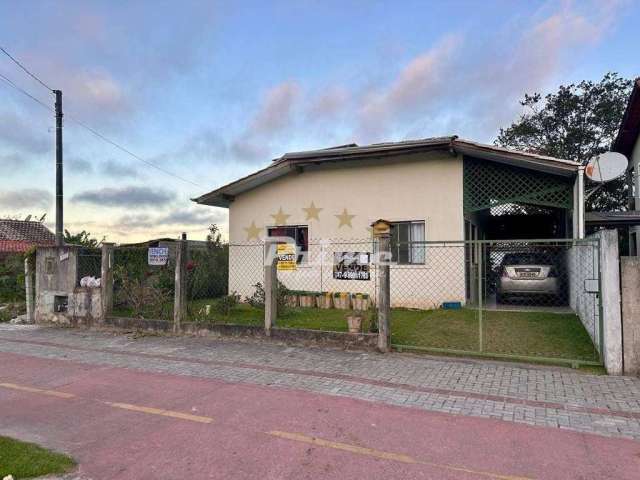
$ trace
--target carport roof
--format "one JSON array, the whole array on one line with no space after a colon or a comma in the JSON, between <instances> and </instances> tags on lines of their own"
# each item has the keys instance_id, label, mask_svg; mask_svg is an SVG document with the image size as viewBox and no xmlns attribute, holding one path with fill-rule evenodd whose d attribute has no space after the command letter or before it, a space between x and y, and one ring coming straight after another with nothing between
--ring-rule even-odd
<instances>
[{"instance_id":1,"label":"carport roof","mask_svg":"<svg viewBox=\"0 0 640 480\"><path fill-rule=\"evenodd\" d=\"M579 164L575 162L542 155L512 150L462 139L453 136L380 143L362 146L351 144L324 149L287 153L273 161L270 165L247 176L193 199L196 203L227 208L236 196L295 171L301 171L306 167L312 167L339 162L343 165L371 161L379 161L396 156L431 151L449 151L452 155L461 154L477 158L521 167L567 177L573 177L578 170Z\"/></svg>"}]
</instances>

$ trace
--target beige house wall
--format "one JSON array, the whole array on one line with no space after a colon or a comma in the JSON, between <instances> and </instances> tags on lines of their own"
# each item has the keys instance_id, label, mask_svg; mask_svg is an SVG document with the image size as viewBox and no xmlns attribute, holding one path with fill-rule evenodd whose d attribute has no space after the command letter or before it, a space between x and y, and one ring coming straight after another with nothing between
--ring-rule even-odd
<instances>
[{"instance_id":1,"label":"beige house wall","mask_svg":"<svg viewBox=\"0 0 640 480\"><path fill-rule=\"evenodd\" d=\"M259 246L238 246L242 244L255 244L259 239L247 235L253 225L259 228L260 240L266 236L268 227L276 226L274 216L282 209L288 225L308 225L311 241L308 265L300 264L296 272L279 272L280 278L290 289L318 291L342 291L375 294L374 271L370 281L347 281L332 279L333 251L372 251L370 224L380 218L392 221L424 221L426 241L464 240L463 191L463 157L437 152L396 157L385 164L327 168L294 173L240 195L231 203L229 216L230 254L230 291L235 291L244 297L251 294L254 285L262 276L261 250ZM464 301L464 252L461 246L450 248L446 262L442 255L443 248L427 247L425 265L392 267L392 305L431 308L445 301ZM313 203L319 210L318 219L308 219L306 210ZM349 225L341 225L338 216L345 212L352 217Z\"/></svg>"}]
</instances>

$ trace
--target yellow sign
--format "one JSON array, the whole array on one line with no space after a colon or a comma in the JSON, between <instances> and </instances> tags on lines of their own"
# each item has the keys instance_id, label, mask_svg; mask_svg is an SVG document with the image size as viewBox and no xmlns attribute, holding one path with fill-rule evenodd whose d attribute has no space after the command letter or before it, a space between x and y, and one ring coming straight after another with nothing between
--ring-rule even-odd
<instances>
[{"instance_id":1,"label":"yellow sign","mask_svg":"<svg viewBox=\"0 0 640 480\"><path fill-rule=\"evenodd\" d=\"M295 271L297 268L297 261L296 244L286 243L284 244L278 244L276 249L277 263L277 270L282 271Z\"/></svg>"}]
</instances>

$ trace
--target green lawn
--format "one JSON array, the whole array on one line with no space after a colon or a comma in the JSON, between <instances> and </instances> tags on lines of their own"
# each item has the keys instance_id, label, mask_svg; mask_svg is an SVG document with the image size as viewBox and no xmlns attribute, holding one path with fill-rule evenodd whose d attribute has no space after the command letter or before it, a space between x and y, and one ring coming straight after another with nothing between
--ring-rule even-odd
<instances>
[{"instance_id":1,"label":"green lawn","mask_svg":"<svg viewBox=\"0 0 640 480\"><path fill-rule=\"evenodd\" d=\"M587 332L576 315L538 312L483 311L483 330L484 352L499 354L560 358L592 361L597 359L597 353ZM425 311L396 309L392 312L391 333L392 344L432 348L441 348L474 351L479 350L479 330L478 311L469 309L449 310L440 309Z\"/></svg>"},{"instance_id":2,"label":"green lawn","mask_svg":"<svg viewBox=\"0 0 640 480\"><path fill-rule=\"evenodd\" d=\"M0 479L10 474L17 480L51 474L61 474L69 471L76 465L73 459L62 454L55 453L33 444L19 441L5 437L0 437Z\"/></svg>"},{"instance_id":3,"label":"green lawn","mask_svg":"<svg viewBox=\"0 0 640 480\"><path fill-rule=\"evenodd\" d=\"M598 361L598 356L589 336L576 315L540 312L483 311L483 353L488 354L559 358L573 360ZM392 309L391 338L392 344L411 347L455 350L479 352L479 323L477 310L469 309L447 310L442 309L426 310ZM344 332L348 331L346 316L351 312L337 309L298 308L288 308L277 317L276 326L282 328L295 328ZM209 324L229 324L263 326L264 314L262 309L255 308L243 303L237 305L226 315L216 312L214 298L190 301L188 310L189 320ZM364 323L364 330L368 331L369 320L368 315ZM209 315L205 315L205 305L211 305Z\"/></svg>"}]
</instances>

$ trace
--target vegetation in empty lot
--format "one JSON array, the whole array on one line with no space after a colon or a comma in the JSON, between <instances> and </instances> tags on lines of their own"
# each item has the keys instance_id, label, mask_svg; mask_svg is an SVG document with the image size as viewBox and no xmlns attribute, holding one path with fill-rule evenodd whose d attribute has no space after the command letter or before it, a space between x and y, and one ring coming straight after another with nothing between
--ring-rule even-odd
<instances>
[{"instance_id":1,"label":"vegetation in empty lot","mask_svg":"<svg viewBox=\"0 0 640 480\"><path fill-rule=\"evenodd\" d=\"M0 479L11 474L16 480L52 474L61 474L69 471L76 465L73 459L65 455L49 451L35 444L23 442L6 437L0 436Z\"/></svg>"}]
</instances>

